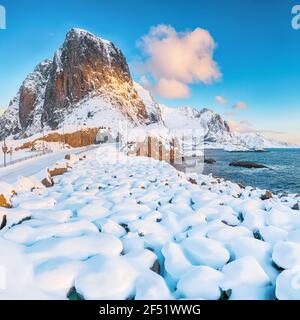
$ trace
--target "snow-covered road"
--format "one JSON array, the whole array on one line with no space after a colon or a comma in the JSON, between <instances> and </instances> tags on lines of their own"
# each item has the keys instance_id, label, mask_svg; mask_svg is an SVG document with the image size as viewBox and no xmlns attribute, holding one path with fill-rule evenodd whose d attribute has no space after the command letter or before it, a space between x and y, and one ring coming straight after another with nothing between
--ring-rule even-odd
<instances>
[{"instance_id":1,"label":"snow-covered road","mask_svg":"<svg viewBox=\"0 0 300 320\"><path fill-rule=\"evenodd\" d=\"M49 154L44 155L40 157L24 161L16 164L12 166L0 169L0 181L12 184L16 182L19 176L24 176L29 177L34 175L46 168L52 165L56 162L63 159L66 154L78 154L100 147L98 146L90 146L86 147L73 149L68 149Z\"/></svg>"}]
</instances>

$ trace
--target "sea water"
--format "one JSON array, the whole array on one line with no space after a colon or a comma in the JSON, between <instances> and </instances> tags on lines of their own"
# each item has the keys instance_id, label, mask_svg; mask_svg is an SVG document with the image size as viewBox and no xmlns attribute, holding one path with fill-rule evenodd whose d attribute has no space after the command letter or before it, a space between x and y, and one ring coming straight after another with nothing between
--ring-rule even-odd
<instances>
[{"instance_id":1,"label":"sea water","mask_svg":"<svg viewBox=\"0 0 300 320\"><path fill-rule=\"evenodd\" d=\"M204 174L211 174L224 178L233 182L238 182L246 186L251 186L269 190L278 193L284 192L300 194L300 149L267 149L267 152L227 152L223 150L214 150L210 149L205 151L205 157L216 160L216 164L204 164ZM263 169L251 169L229 166L231 161L250 161L265 165L269 168Z\"/></svg>"}]
</instances>

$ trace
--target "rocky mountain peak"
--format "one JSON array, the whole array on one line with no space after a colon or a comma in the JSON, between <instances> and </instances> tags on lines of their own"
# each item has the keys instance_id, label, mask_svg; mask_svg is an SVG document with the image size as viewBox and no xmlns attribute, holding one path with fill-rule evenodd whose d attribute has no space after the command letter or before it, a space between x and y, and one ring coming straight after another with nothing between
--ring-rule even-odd
<instances>
[{"instance_id":1,"label":"rocky mountain peak","mask_svg":"<svg viewBox=\"0 0 300 320\"><path fill-rule=\"evenodd\" d=\"M46 89L45 98L43 120L46 123L52 128L58 127L60 122L72 106L92 94L102 95L107 99L111 99L121 112L126 114L129 119L143 122L147 120L147 113L144 104L138 96L134 88L128 65L122 52L112 43L97 37L90 33L80 29L72 29L68 33L62 46L55 54L48 84Z\"/></svg>"},{"instance_id":2,"label":"rocky mountain peak","mask_svg":"<svg viewBox=\"0 0 300 320\"><path fill-rule=\"evenodd\" d=\"M104 105L119 113L130 122L137 124L145 124L151 122L151 118L148 114L144 103L135 89L126 59L122 52L112 42L99 38L91 33L84 30L74 28L69 31L60 49L56 51L52 60L43 60L25 80L20 88L18 93L11 103L8 110L1 118L0 138L12 134L20 133L21 136L34 134L40 131L43 126L53 129L59 128L65 120L83 103L96 97L97 103L93 106L95 110L90 110L89 115L97 114L97 109L102 110Z\"/></svg>"}]
</instances>

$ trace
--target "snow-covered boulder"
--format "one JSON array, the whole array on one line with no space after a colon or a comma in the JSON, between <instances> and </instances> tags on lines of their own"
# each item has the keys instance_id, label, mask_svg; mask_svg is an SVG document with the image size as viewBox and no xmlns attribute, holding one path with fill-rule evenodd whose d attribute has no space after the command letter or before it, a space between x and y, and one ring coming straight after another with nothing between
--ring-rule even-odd
<instances>
[{"instance_id":1,"label":"snow-covered boulder","mask_svg":"<svg viewBox=\"0 0 300 320\"><path fill-rule=\"evenodd\" d=\"M229 261L230 255L227 249L218 242L214 240L202 237L194 237L185 239L182 243L182 247L187 257L193 264L198 265L206 265L216 269L220 269L222 267Z\"/></svg>"},{"instance_id":2,"label":"snow-covered boulder","mask_svg":"<svg viewBox=\"0 0 300 320\"><path fill-rule=\"evenodd\" d=\"M91 258L86 262L85 267L79 274L75 281L75 286L78 293L88 300L126 300L134 297L135 285L135 281L138 275L136 269L131 265L122 257L110 257L98 255Z\"/></svg>"},{"instance_id":3,"label":"snow-covered boulder","mask_svg":"<svg viewBox=\"0 0 300 320\"><path fill-rule=\"evenodd\" d=\"M192 265L185 256L180 245L172 242L170 242L163 247L162 252L163 255L165 259L165 268L169 275L173 277L174 279L178 280L184 274L192 267Z\"/></svg>"},{"instance_id":4,"label":"snow-covered boulder","mask_svg":"<svg viewBox=\"0 0 300 320\"><path fill-rule=\"evenodd\" d=\"M282 241L275 244L272 257L274 262L280 267L284 269L289 269L294 267L298 265L300 265L300 244L295 242L287 241Z\"/></svg>"},{"instance_id":5,"label":"snow-covered boulder","mask_svg":"<svg viewBox=\"0 0 300 320\"><path fill-rule=\"evenodd\" d=\"M288 270L284 270L278 277L276 283L276 297L280 300L300 300L300 265L296 265L296 266Z\"/></svg>"},{"instance_id":6,"label":"snow-covered boulder","mask_svg":"<svg viewBox=\"0 0 300 320\"><path fill-rule=\"evenodd\" d=\"M230 299L236 300L245 299L247 300L252 299L274 299L274 289L268 276L266 273L254 257L244 257L233 261L223 267L222 271L224 276L220 283L220 287L225 291L230 292Z\"/></svg>"},{"instance_id":7,"label":"snow-covered boulder","mask_svg":"<svg viewBox=\"0 0 300 320\"><path fill-rule=\"evenodd\" d=\"M205 266L197 266L191 268L191 270L182 276L177 285L178 294L184 298L193 299L197 299L218 300L221 296L220 282L223 276L222 273L212 268Z\"/></svg>"}]
</instances>

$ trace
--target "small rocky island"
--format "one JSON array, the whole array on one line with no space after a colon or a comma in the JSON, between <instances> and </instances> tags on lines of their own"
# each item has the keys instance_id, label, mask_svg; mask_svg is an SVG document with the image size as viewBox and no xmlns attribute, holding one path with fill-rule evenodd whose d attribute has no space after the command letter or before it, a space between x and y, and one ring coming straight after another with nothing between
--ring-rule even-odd
<instances>
[{"instance_id":1,"label":"small rocky island","mask_svg":"<svg viewBox=\"0 0 300 320\"><path fill-rule=\"evenodd\" d=\"M239 167L250 168L252 169L253 168L257 169L260 168L268 168L267 166L253 162L245 161L234 161L229 164L231 166Z\"/></svg>"}]
</instances>

